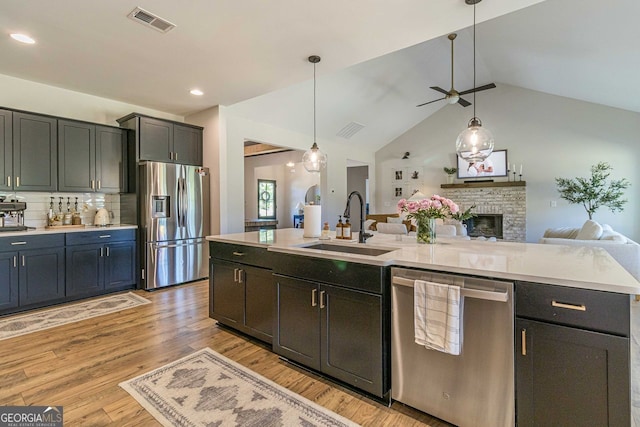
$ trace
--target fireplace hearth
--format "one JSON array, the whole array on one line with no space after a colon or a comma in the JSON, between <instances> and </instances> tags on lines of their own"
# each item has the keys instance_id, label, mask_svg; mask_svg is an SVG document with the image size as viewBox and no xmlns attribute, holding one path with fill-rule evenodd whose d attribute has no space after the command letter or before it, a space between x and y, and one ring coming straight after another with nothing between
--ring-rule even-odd
<instances>
[{"instance_id":1,"label":"fireplace hearth","mask_svg":"<svg viewBox=\"0 0 640 427\"><path fill-rule=\"evenodd\" d=\"M470 237L494 237L498 239L503 239L503 214L478 214L476 217L463 221L467 228L467 232Z\"/></svg>"}]
</instances>

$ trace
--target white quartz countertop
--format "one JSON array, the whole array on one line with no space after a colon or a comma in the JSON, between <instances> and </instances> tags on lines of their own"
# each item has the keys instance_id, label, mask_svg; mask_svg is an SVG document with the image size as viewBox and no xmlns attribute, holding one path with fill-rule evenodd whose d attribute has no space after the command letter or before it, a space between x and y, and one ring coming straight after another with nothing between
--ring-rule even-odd
<instances>
[{"instance_id":1,"label":"white quartz countertop","mask_svg":"<svg viewBox=\"0 0 640 427\"><path fill-rule=\"evenodd\" d=\"M103 226L86 225L85 227L69 228L62 227L50 228L40 227L23 231L0 232L0 238L5 237L27 236L41 234L71 233L77 232L98 231L132 229L138 229L137 225L123 224L113 224L115 225Z\"/></svg>"},{"instance_id":2,"label":"white quartz countertop","mask_svg":"<svg viewBox=\"0 0 640 427\"><path fill-rule=\"evenodd\" d=\"M438 271L559 285L594 290L632 294L640 294L640 283L604 250L596 247L584 247L527 243L478 241L452 238L438 238L435 245L416 244L415 237L403 236L401 240L394 236L377 234L368 240L366 247L389 249L389 253L373 256L304 248L315 243L325 243L354 246L358 243L334 239L334 232L330 241L303 237L303 229L287 229L267 230L212 236L208 236L206 240L267 248L271 251L385 266L413 267Z\"/></svg>"}]
</instances>

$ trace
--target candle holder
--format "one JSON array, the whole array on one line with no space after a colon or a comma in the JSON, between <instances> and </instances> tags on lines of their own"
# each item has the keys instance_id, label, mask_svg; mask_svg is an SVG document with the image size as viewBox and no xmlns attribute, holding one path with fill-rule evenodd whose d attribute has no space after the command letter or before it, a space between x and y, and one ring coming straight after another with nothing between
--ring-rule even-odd
<instances>
[{"instance_id":1,"label":"candle holder","mask_svg":"<svg viewBox=\"0 0 640 427\"><path fill-rule=\"evenodd\" d=\"M513 180L515 183L516 179L516 172L514 169L513 174Z\"/></svg>"},{"instance_id":2,"label":"candle holder","mask_svg":"<svg viewBox=\"0 0 640 427\"><path fill-rule=\"evenodd\" d=\"M519 181L522 181L522 174L519 174Z\"/></svg>"},{"instance_id":3,"label":"candle holder","mask_svg":"<svg viewBox=\"0 0 640 427\"><path fill-rule=\"evenodd\" d=\"M510 174L511 170L509 169L507 169L507 179L509 183L511 181L510 176Z\"/></svg>"}]
</instances>

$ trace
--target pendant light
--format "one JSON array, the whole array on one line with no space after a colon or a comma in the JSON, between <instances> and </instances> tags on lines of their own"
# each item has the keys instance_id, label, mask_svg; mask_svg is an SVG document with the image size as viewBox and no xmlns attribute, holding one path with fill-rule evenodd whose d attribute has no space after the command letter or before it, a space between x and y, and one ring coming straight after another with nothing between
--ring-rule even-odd
<instances>
[{"instance_id":1,"label":"pendant light","mask_svg":"<svg viewBox=\"0 0 640 427\"><path fill-rule=\"evenodd\" d=\"M308 58L309 62L313 63L314 68L313 87L313 121L314 125L313 136L313 144L311 148L304 153L302 161L306 170L312 173L318 173L326 167L327 160L327 156L325 153L321 152L316 142L316 64L322 59L318 56L314 55Z\"/></svg>"},{"instance_id":2,"label":"pendant light","mask_svg":"<svg viewBox=\"0 0 640 427\"><path fill-rule=\"evenodd\" d=\"M494 146L494 139L492 134L489 130L482 126L480 119L476 116L476 94L474 91L473 98L474 117L468 123L468 128L461 132L457 138L456 143L456 151L458 156L470 163L480 162L486 159L492 153ZM464 0L466 4L473 5L474 11L473 36L473 87L476 88L476 10L475 5L482 0Z\"/></svg>"}]
</instances>

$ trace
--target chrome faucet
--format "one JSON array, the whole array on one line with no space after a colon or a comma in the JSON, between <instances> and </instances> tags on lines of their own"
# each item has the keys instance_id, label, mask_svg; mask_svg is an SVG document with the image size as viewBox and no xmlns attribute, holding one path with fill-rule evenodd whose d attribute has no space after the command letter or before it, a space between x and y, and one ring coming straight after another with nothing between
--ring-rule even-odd
<instances>
[{"instance_id":1,"label":"chrome faucet","mask_svg":"<svg viewBox=\"0 0 640 427\"><path fill-rule=\"evenodd\" d=\"M372 237L373 235L365 232L364 227L364 220L365 216L364 211L364 201L361 194L357 191L352 191L349 195L347 201L346 207L343 216L346 218L350 218L350 201L353 195L355 195L358 197L360 204L360 229L358 243L366 243L366 239Z\"/></svg>"}]
</instances>

